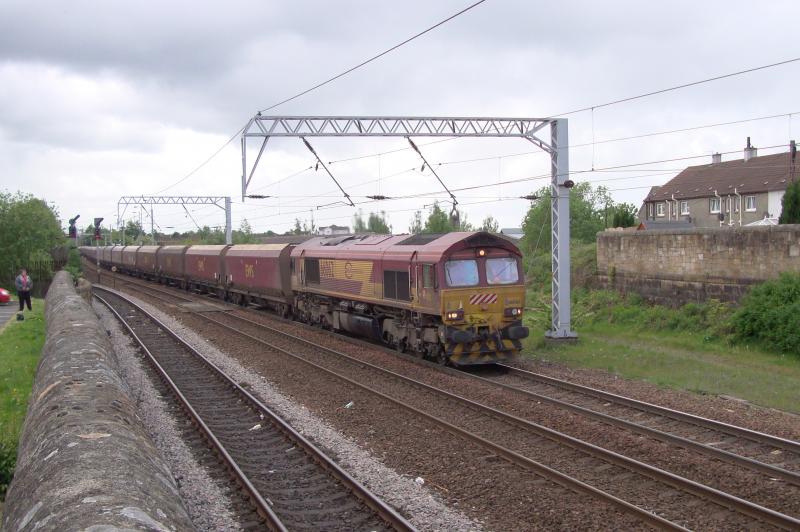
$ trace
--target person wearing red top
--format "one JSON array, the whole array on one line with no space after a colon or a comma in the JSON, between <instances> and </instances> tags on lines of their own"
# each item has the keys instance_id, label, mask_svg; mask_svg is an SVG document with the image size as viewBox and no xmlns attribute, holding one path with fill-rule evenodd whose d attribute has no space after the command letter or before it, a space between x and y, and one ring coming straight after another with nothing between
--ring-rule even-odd
<instances>
[{"instance_id":1,"label":"person wearing red top","mask_svg":"<svg viewBox=\"0 0 800 532\"><path fill-rule=\"evenodd\" d=\"M27 304L28 311L32 310L30 294L30 290L32 289L32 280L27 274L26 270L22 269L20 273L16 278L15 283L19 300L19 312L23 311L25 302Z\"/></svg>"}]
</instances>

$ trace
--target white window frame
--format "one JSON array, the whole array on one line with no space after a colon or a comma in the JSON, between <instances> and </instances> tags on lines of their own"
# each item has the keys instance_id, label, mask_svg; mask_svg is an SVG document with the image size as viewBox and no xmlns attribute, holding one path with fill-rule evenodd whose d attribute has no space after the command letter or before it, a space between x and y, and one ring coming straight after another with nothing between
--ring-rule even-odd
<instances>
[{"instance_id":1,"label":"white window frame","mask_svg":"<svg viewBox=\"0 0 800 532\"><path fill-rule=\"evenodd\" d=\"M683 215L688 215L690 214L689 207L689 203L687 200L683 200L681 201L680 202L680 214Z\"/></svg>"},{"instance_id":2,"label":"white window frame","mask_svg":"<svg viewBox=\"0 0 800 532\"><path fill-rule=\"evenodd\" d=\"M651 202L647 204L647 215L649 218L653 218L654 216L654 210L653 203Z\"/></svg>"},{"instance_id":3,"label":"white window frame","mask_svg":"<svg viewBox=\"0 0 800 532\"><path fill-rule=\"evenodd\" d=\"M665 217L665 205L663 202L659 202L657 203L656 204L656 216L659 217Z\"/></svg>"},{"instance_id":4,"label":"white window frame","mask_svg":"<svg viewBox=\"0 0 800 532\"><path fill-rule=\"evenodd\" d=\"M749 196L745 196L745 211L748 212L754 212L757 210L756 201L756 196L754 195L747 195ZM752 201L752 208L750 205L751 199Z\"/></svg>"},{"instance_id":5,"label":"white window frame","mask_svg":"<svg viewBox=\"0 0 800 532\"><path fill-rule=\"evenodd\" d=\"M709 198L709 212L712 214L719 214L721 211L721 198L715 197L711 197L713 198Z\"/></svg>"}]
</instances>

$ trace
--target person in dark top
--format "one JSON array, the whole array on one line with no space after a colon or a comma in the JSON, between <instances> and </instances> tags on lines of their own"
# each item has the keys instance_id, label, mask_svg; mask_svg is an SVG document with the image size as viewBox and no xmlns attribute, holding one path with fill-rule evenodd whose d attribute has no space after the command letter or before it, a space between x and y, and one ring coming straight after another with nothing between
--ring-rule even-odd
<instances>
[{"instance_id":1,"label":"person in dark top","mask_svg":"<svg viewBox=\"0 0 800 532\"><path fill-rule=\"evenodd\" d=\"M20 273L16 278L15 283L19 301L19 311L23 311L25 302L27 304L28 311L32 310L30 292L32 288L32 280L27 274L27 270L22 269Z\"/></svg>"}]
</instances>

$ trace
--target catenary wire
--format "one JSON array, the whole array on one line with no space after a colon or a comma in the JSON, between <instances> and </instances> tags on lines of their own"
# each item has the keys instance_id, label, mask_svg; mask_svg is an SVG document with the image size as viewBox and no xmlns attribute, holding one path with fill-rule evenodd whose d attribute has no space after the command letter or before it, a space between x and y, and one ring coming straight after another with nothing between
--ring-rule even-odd
<instances>
[{"instance_id":1,"label":"catenary wire","mask_svg":"<svg viewBox=\"0 0 800 532\"><path fill-rule=\"evenodd\" d=\"M664 93L694 86L758 71L788 64L800 61L800 57L790 59L786 60L725 74L674 86L620 99L615 100L600 104L593 105L561 113L550 115L551 118L560 117L610 106Z\"/></svg>"},{"instance_id":2,"label":"catenary wire","mask_svg":"<svg viewBox=\"0 0 800 532\"><path fill-rule=\"evenodd\" d=\"M479 0L472 4L429 27L421 31L401 42L332 77L294 95L262 109L258 112L265 112L280 106L303 96L336 80L341 78L366 65L384 56L441 26L485 2L487 0Z\"/></svg>"}]
</instances>

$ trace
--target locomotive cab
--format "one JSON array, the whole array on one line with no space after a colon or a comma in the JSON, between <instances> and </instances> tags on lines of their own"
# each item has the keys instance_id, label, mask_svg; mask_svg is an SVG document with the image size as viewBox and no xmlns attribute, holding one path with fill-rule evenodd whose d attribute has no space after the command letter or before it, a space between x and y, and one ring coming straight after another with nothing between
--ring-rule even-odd
<instances>
[{"instance_id":1,"label":"locomotive cab","mask_svg":"<svg viewBox=\"0 0 800 532\"><path fill-rule=\"evenodd\" d=\"M467 247L454 251L444 258L439 268L440 301L443 326L440 336L445 346L447 358L456 365L487 363L509 358L521 350L521 340L528 336L529 330L522 324L525 296L525 286L520 254L517 248L499 237L484 233L475 235L475 239L467 239Z\"/></svg>"}]
</instances>

